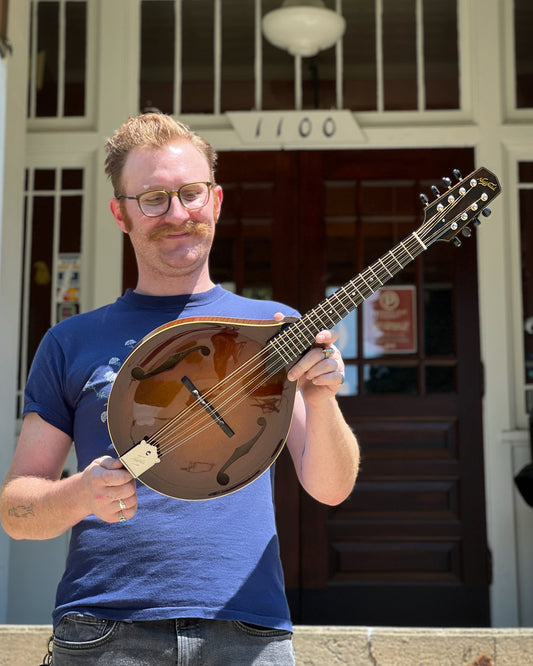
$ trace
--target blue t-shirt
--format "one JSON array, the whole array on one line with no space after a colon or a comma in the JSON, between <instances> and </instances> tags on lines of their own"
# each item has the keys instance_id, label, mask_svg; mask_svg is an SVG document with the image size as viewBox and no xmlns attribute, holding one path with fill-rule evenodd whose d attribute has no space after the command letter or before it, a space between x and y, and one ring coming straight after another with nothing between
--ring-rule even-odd
<instances>
[{"instance_id":1,"label":"blue t-shirt","mask_svg":"<svg viewBox=\"0 0 533 666\"><path fill-rule=\"evenodd\" d=\"M166 497L137 482L138 512L126 523L106 523L91 515L73 527L65 572L59 585L53 619L55 625L67 613L85 613L113 620L148 620L193 617L237 620L288 630L292 629L285 594L273 506L273 472L271 468L254 482L233 494L205 501L187 501ZM293 316L296 312L279 303L246 299L217 286L207 292L185 296L151 297L128 291L113 304L65 320L48 331L41 343L32 365L26 388L24 413L36 412L45 420L74 438L79 471L100 455L117 455L109 438L106 420L108 396L117 371L134 346L148 333L164 323L183 317L220 316L250 319L271 319L276 311Z\"/></svg>"}]
</instances>

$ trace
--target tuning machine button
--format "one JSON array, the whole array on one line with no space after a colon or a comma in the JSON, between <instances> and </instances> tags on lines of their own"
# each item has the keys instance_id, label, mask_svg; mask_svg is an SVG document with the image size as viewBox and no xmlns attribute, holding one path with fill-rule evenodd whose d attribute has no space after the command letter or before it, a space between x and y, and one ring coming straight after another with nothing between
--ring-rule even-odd
<instances>
[{"instance_id":1,"label":"tuning machine button","mask_svg":"<svg viewBox=\"0 0 533 666\"><path fill-rule=\"evenodd\" d=\"M462 235L467 238L471 237L472 233L471 229L468 227L464 227L462 231Z\"/></svg>"},{"instance_id":2,"label":"tuning machine button","mask_svg":"<svg viewBox=\"0 0 533 666\"><path fill-rule=\"evenodd\" d=\"M452 184L452 182L450 178L448 177L444 177L443 176L442 181L447 188L450 189Z\"/></svg>"},{"instance_id":3,"label":"tuning machine button","mask_svg":"<svg viewBox=\"0 0 533 666\"><path fill-rule=\"evenodd\" d=\"M457 169L454 169L453 172L453 174L458 181L461 181L463 177L462 176L461 172Z\"/></svg>"},{"instance_id":4,"label":"tuning machine button","mask_svg":"<svg viewBox=\"0 0 533 666\"><path fill-rule=\"evenodd\" d=\"M440 196L440 192L438 188L434 185L432 185L431 188L432 193L436 196Z\"/></svg>"},{"instance_id":5,"label":"tuning machine button","mask_svg":"<svg viewBox=\"0 0 533 666\"><path fill-rule=\"evenodd\" d=\"M453 242L456 247L460 247L462 244L461 240L456 236L453 238Z\"/></svg>"},{"instance_id":6,"label":"tuning machine button","mask_svg":"<svg viewBox=\"0 0 533 666\"><path fill-rule=\"evenodd\" d=\"M485 208L482 210L482 214L484 217L488 217L490 216L492 211L491 210L490 208Z\"/></svg>"},{"instance_id":7,"label":"tuning machine button","mask_svg":"<svg viewBox=\"0 0 533 666\"><path fill-rule=\"evenodd\" d=\"M427 206L429 202L429 200L426 194L422 193L419 196L420 199L424 206Z\"/></svg>"}]
</instances>

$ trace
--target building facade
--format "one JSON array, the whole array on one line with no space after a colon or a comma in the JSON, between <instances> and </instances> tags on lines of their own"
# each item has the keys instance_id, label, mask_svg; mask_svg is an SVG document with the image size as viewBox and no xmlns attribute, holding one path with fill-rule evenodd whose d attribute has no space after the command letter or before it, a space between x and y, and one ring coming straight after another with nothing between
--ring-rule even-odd
<instances>
[{"instance_id":1,"label":"building facade","mask_svg":"<svg viewBox=\"0 0 533 666\"><path fill-rule=\"evenodd\" d=\"M340 405L362 442L362 477L349 501L334 509L321 508L300 492L285 458L279 459L277 480L278 519L288 594L296 623L476 626L528 626L533 622L532 511L515 488L514 477L531 459L529 414L533 409L533 60L527 39L533 23L529 0L357 0L328 0L324 6L344 16L347 29L337 44L312 56L293 55L270 44L261 33L261 17L282 5L276 0L20 0L9 4L6 50L0 64L0 255L1 424L0 475L7 473L20 426L21 395L31 358L44 331L62 318L108 303L135 283L135 261L109 213L110 186L103 173L104 140L130 115L154 109L177 116L207 138L219 152L217 179L226 193L212 261L213 278L241 294L282 300L304 312L359 274L417 229L434 220L432 200L481 165L498 179L503 193L490 204L492 214L456 248L452 242L432 245L338 324L348 375ZM0 532L0 623L47 623L67 546L67 536L43 543L14 542ZM75 472L75 462L69 460L66 473Z\"/></svg>"}]
</instances>

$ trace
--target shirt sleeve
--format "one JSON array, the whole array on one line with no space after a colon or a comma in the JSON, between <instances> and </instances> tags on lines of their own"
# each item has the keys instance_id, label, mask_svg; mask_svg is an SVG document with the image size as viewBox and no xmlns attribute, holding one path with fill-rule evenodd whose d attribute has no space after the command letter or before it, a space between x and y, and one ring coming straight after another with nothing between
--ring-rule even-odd
<instances>
[{"instance_id":1,"label":"shirt sleeve","mask_svg":"<svg viewBox=\"0 0 533 666\"><path fill-rule=\"evenodd\" d=\"M39 414L43 419L73 438L73 412L72 403L65 391L66 384L65 377L65 355L59 343L52 330L49 330L42 339L32 363L25 390L23 416L31 412Z\"/></svg>"}]
</instances>

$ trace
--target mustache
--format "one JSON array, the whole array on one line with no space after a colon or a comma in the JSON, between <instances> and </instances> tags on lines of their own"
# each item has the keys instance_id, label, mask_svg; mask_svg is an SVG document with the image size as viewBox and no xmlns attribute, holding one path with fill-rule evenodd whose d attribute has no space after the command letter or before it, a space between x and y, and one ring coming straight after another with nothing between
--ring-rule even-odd
<instances>
[{"instance_id":1,"label":"mustache","mask_svg":"<svg viewBox=\"0 0 533 666\"><path fill-rule=\"evenodd\" d=\"M208 234L210 229L208 224L201 222L196 222L189 220L179 227L179 232L185 232L191 235L204 236ZM176 233L176 227L166 224L153 230L149 235L149 240L157 240Z\"/></svg>"}]
</instances>

